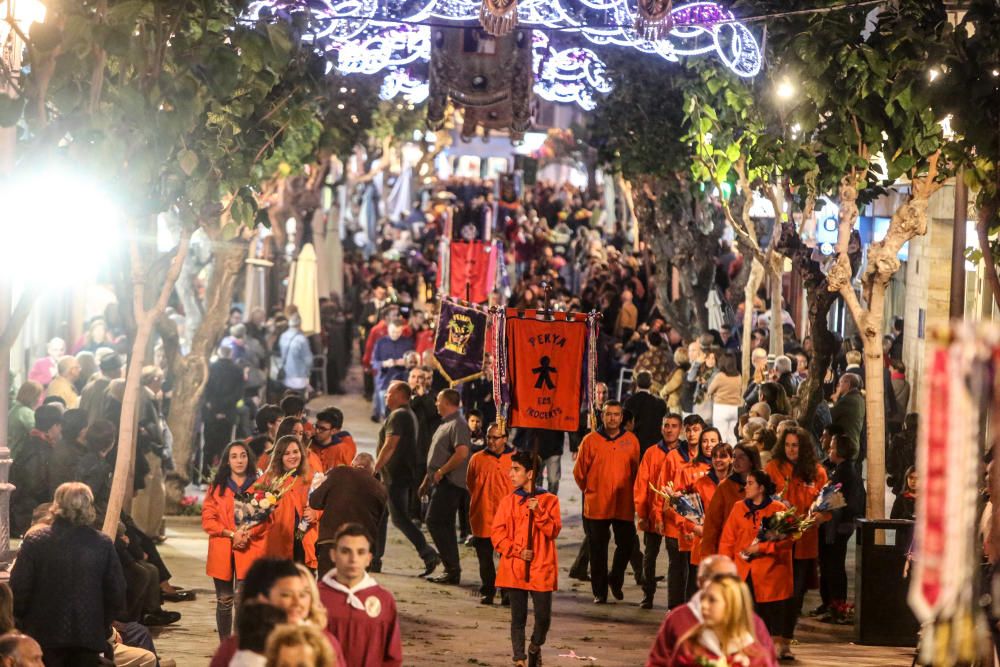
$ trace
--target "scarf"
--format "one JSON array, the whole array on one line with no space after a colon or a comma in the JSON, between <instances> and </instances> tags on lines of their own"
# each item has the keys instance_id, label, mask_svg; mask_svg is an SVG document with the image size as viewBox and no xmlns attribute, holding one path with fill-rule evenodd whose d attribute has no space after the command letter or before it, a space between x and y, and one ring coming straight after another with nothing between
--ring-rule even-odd
<instances>
[{"instance_id":1,"label":"scarf","mask_svg":"<svg viewBox=\"0 0 1000 667\"><path fill-rule=\"evenodd\" d=\"M698 636L698 641L701 646L715 655L727 659L727 664L729 664L728 657L739 653L754 643L754 637L749 633L744 633L740 636L730 640L727 646L723 647L720 640L713 630L704 626Z\"/></svg>"},{"instance_id":2,"label":"scarf","mask_svg":"<svg viewBox=\"0 0 1000 667\"><path fill-rule=\"evenodd\" d=\"M689 447L685 444L678 444L677 450L679 454L685 463L689 463L691 458Z\"/></svg>"},{"instance_id":3,"label":"scarf","mask_svg":"<svg viewBox=\"0 0 1000 667\"><path fill-rule=\"evenodd\" d=\"M657 447L665 454L669 454L673 448L670 447L662 440L657 443Z\"/></svg>"},{"instance_id":4,"label":"scarf","mask_svg":"<svg viewBox=\"0 0 1000 667\"><path fill-rule=\"evenodd\" d=\"M244 495L257 479L248 476L242 485L237 485L234 480L230 477L227 481L226 487L233 492L234 496Z\"/></svg>"},{"instance_id":5,"label":"scarf","mask_svg":"<svg viewBox=\"0 0 1000 667\"><path fill-rule=\"evenodd\" d=\"M365 611L365 605L356 595L357 592L378 586L377 581L366 572L362 580L352 588L349 588L335 579L336 569L332 569L322 578L322 582L331 588L346 595L346 601L348 605L358 610Z\"/></svg>"},{"instance_id":6,"label":"scarf","mask_svg":"<svg viewBox=\"0 0 1000 667\"><path fill-rule=\"evenodd\" d=\"M707 475L713 482L717 486L719 485L720 481L719 477L714 468L711 468L707 474Z\"/></svg>"},{"instance_id":7,"label":"scarf","mask_svg":"<svg viewBox=\"0 0 1000 667\"><path fill-rule=\"evenodd\" d=\"M765 496L760 505L755 505L749 497L743 501L749 511L744 516L751 519L755 525L757 522L757 516L758 512L768 507L772 502L771 498Z\"/></svg>"},{"instance_id":8,"label":"scarf","mask_svg":"<svg viewBox=\"0 0 1000 667\"><path fill-rule=\"evenodd\" d=\"M702 453L698 453L700 454L695 458L694 463L702 463L711 466L711 456L706 456Z\"/></svg>"},{"instance_id":9,"label":"scarf","mask_svg":"<svg viewBox=\"0 0 1000 667\"><path fill-rule=\"evenodd\" d=\"M536 487L534 492L530 493L521 488L515 489L514 494L520 497L519 504L524 504L529 498L548 493L546 489L540 487Z\"/></svg>"}]
</instances>

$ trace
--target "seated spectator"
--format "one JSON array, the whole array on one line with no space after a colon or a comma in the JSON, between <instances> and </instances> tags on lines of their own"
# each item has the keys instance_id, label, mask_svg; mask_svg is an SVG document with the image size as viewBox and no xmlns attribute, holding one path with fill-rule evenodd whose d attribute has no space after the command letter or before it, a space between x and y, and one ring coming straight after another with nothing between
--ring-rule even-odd
<instances>
[{"instance_id":1,"label":"seated spectator","mask_svg":"<svg viewBox=\"0 0 1000 667\"><path fill-rule=\"evenodd\" d=\"M12 536L20 536L29 528L32 511L40 504L47 502L52 498L49 482L50 467L54 444L61 436L63 408L55 405L42 405L35 412L35 425L21 449L10 470L10 480L16 487L12 495L10 512Z\"/></svg>"},{"instance_id":2,"label":"seated spectator","mask_svg":"<svg viewBox=\"0 0 1000 667\"><path fill-rule=\"evenodd\" d=\"M39 643L29 636L14 632L0 637L0 667L44 667L43 652Z\"/></svg>"}]
</instances>

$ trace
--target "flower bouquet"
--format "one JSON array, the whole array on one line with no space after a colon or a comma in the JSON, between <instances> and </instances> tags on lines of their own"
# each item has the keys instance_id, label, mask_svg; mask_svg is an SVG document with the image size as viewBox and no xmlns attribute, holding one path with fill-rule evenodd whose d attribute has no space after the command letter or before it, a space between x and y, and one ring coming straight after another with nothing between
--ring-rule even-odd
<instances>
[{"instance_id":1,"label":"flower bouquet","mask_svg":"<svg viewBox=\"0 0 1000 667\"><path fill-rule=\"evenodd\" d=\"M789 538L798 539L809 525L803 526L810 519L799 519L794 508L790 508L778 512L762 519L757 536L752 544L757 544L767 542L778 542ZM740 556L749 561L756 557L756 554L748 554L744 552Z\"/></svg>"},{"instance_id":2,"label":"flower bouquet","mask_svg":"<svg viewBox=\"0 0 1000 667\"><path fill-rule=\"evenodd\" d=\"M276 508L281 498L291 488L285 483L291 475L291 471L279 477L264 483L259 480L252 485L245 493L237 495L234 501L234 517L237 531L246 531L266 521Z\"/></svg>"},{"instance_id":3,"label":"flower bouquet","mask_svg":"<svg viewBox=\"0 0 1000 667\"><path fill-rule=\"evenodd\" d=\"M841 484L837 483L827 483L821 490L816 499L810 507L806 516L801 522L801 529L803 532L814 526L817 522L818 515L822 513L827 513L846 506L846 502L841 491Z\"/></svg>"},{"instance_id":4,"label":"flower bouquet","mask_svg":"<svg viewBox=\"0 0 1000 667\"><path fill-rule=\"evenodd\" d=\"M297 525L295 533L295 540L301 541L310 527L310 522L305 517L301 517ZM313 476L309 490L309 496L320 486L326 477L324 473L316 472Z\"/></svg>"},{"instance_id":5,"label":"flower bouquet","mask_svg":"<svg viewBox=\"0 0 1000 667\"><path fill-rule=\"evenodd\" d=\"M675 490L673 484L669 483L662 489L658 489L650 482L650 488L656 493L664 498L667 503L683 518L697 525L703 525L705 512L701 496L690 487L682 490Z\"/></svg>"}]
</instances>

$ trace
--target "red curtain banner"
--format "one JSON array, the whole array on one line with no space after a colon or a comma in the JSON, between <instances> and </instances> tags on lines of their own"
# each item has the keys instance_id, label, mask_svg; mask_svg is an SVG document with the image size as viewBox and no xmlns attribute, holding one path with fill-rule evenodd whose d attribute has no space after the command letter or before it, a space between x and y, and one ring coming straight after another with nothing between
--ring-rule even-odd
<instances>
[{"instance_id":1,"label":"red curtain banner","mask_svg":"<svg viewBox=\"0 0 1000 667\"><path fill-rule=\"evenodd\" d=\"M579 424L581 403L582 381L587 349L587 326L585 321L541 320L509 317L506 325L510 387L510 424L515 427L538 428L565 431L577 431Z\"/></svg>"},{"instance_id":2,"label":"red curtain banner","mask_svg":"<svg viewBox=\"0 0 1000 667\"><path fill-rule=\"evenodd\" d=\"M486 302L493 287L493 272L491 272L491 258L493 247L480 241L470 242L461 242L451 241L450 246L450 279L449 292L450 296L476 303ZM470 288L468 298L466 294L466 286L467 282Z\"/></svg>"}]
</instances>

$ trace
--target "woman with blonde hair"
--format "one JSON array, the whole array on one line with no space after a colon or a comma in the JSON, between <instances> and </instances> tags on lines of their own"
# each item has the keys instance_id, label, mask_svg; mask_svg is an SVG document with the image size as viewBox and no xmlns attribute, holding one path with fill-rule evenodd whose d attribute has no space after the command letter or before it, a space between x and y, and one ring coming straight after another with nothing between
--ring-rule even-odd
<instances>
[{"instance_id":1,"label":"woman with blonde hair","mask_svg":"<svg viewBox=\"0 0 1000 667\"><path fill-rule=\"evenodd\" d=\"M309 495L314 474L321 471L313 469L301 440L294 436L283 436L277 440L268 467L258 485L263 486L270 485L287 475L282 485L285 491L267 522L265 554L270 557L289 559L313 569L317 568L316 545L318 534L318 523L321 513L309 507Z\"/></svg>"},{"instance_id":2,"label":"woman with blonde hair","mask_svg":"<svg viewBox=\"0 0 1000 667\"><path fill-rule=\"evenodd\" d=\"M758 641L754 633L753 603L748 587L736 576L729 574L719 574L712 577L711 582L703 589L700 599L702 622L681 638L670 662L671 667L695 667L706 664L717 664L740 665L744 667L769 667L773 662L772 656Z\"/></svg>"},{"instance_id":3,"label":"woman with blonde hair","mask_svg":"<svg viewBox=\"0 0 1000 667\"><path fill-rule=\"evenodd\" d=\"M335 667L339 664L330 646L324 639L319 630L307 625L295 625L287 624L277 626L268 638L266 652L266 667L299 667L304 664L313 667Z\"/></svg>"}]
</instances>

